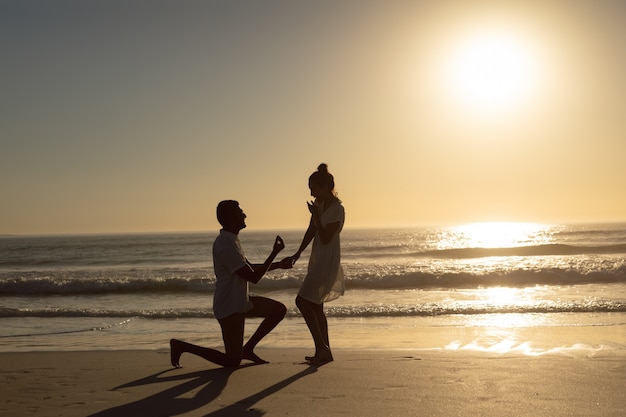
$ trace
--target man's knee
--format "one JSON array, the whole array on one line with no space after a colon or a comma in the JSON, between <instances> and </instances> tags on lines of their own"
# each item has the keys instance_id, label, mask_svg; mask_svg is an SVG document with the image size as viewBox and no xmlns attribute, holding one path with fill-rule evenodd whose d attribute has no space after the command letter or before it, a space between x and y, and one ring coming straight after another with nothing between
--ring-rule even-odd
<instances>
[{"instance_id":1,"label":"man's knee","mask_svg":"<svg viewBox=\"0 0 626 417\"><path fill-rule=\"evenodd\" d=\"M287 311L287 307L282 303L278 302L277 305L274 310L275 310L275 314L276 316L281 318L282 320L286 315Z\"/></svg>"},{"instance_id":2,"label":"man's knee","mask_svg":"<svg viewBox=\"0 0 626 417\"><path fill-rule=\"evenodd\" d=\"M248 317L271 317L275 319L282 320L285 316L287 312L287 307L282 303L278 301L272 299L260 297L254 297L254 299L251 297L253 301L254 308L248 313Z\"/></svg>"}]
</instances>

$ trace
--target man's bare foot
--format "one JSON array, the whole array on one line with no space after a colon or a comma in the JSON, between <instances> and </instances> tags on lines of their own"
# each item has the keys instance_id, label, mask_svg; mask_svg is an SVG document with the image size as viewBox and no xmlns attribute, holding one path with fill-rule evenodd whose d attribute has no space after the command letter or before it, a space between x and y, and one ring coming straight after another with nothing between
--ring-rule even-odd
<instances>
[{"instance_id":1,"label":"man's bare foot","mask_svg":"<svg viewBox=\"0 0 626 417\"><path fill-rule=\"evenodd\" d=\"M246 359L251 361L257 364L265 364L269 363L268 361L264 360L258 356L252 351L250 351L244 350L242 354L242 359Z\"/></svg>"},{"instance_id":2,"label":"man's bare foot","mask_svg":"<svg viewBox=\"0 0 626 417\"><path fill-rule=\"evenodd\" d=\"M183 353L181 343L180 341L175 339L171 339L170 342L170 353L171 363L174 368L182 368L182 367L179 363L180 357Z\"/></svg>"}]
</instances>

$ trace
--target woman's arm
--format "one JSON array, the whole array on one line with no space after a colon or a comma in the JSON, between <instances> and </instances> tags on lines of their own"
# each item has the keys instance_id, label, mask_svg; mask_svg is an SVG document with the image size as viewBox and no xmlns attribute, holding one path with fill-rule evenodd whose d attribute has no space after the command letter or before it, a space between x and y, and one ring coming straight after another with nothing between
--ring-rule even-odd
<instances>
[{"instance_id":1,"label":"woman's arm","mask_svg":"<svg viewBox=\"0 0 626 417\"><path fill-rule=\"evenodd\" d=\"M291 258L294 264L299 258L301 254L311 242L315 236L316 230L315 226L313 222L313 218L311 218L309 225L306 231L300 246L298 250Z\"/></svg>"},{"instance_id":2,"label":"woman's arm","mask_svg":"<svg viewBox=\"0 0 626 417\"><path fill-rule=\"evenodd\" d=\"M316 230L320 237L322 244L327 244L332 240L333 236L339 229L341 225L340 221L330 223L325 226L322 225L321 220L319 213L317 209L313 203L308 203L310 211L312 215L312 222Z\"/></svg>"}]
</instances>

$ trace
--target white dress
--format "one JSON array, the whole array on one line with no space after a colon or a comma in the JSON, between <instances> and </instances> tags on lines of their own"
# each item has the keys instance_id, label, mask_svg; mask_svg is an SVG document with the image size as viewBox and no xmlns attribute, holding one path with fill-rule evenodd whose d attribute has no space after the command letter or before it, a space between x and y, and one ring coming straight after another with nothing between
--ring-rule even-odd
<instances>
[{"instance_id":1,"label":"white dress","mask_svg":"<svg viewBox=\"0 0 626 417\"><path fill-rule=\"evenodd\" d=\"M339 221L341 225L329 243L323 244L317 232L313 241L307 274L298 293L301 297L311 302L318 304L334 300L343 295L345 290L343 270L340 264L340 233L343 227L345 219L345 211L340 201L337 200L323 212L323 203L316 203L322 226Z\"/></svg>"}]
</instances>

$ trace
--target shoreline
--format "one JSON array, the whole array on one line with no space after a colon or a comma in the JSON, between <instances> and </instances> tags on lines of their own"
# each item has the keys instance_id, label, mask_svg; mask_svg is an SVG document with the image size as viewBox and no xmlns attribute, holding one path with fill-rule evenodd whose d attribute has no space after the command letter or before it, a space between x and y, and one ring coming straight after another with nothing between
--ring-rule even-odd
<instances>
[{"instance_id":1,"label":"shoreline","mask_svg":"<svg viewBox=\"0 0 626 417\"><path fill-rule=\"evenodd\" d=\"M554 354L535 356L464 351L368 350L334 349L335 361L320 367L311 367L302 362L309 349L258 348L259 355L271 363L264 365L246 365L233 369L222 368L189 354L182 355L182 369L173 369L169 363L169 350L42 352L0 353L1 391L0 416L32 415L43 416L187 416L285 416L289 415L308 416L330 415L391 416L421 415L438 416L465 415L567 416L621 416L626 406L623 388L626 382L626 353L621 350L590 356Z\"/></svg>"},{"instance_id":2,"label":"shoreline","mask_svg":"<svg viewBox=\"0 0 626 417\"><path fill-rule=\"evenodd\" d=\"M605 351L626 351L626 313L553 313L549 315L541 314L493 314L457 317L414 317L328 318L332 349L378 350L455 351L460 350L499 353L520 353L530 355L540 355L562 352L573 354L590 355ZM122 325L93 328L101 325L100 318L91 320L73 319L61 323L68 329L84 327L84 331L2 336L1 352L12 352L154 350L169 349L169 338L176 338L204 346L220 349L223 345L220 328L216 320L210 319L153 320L141 319L125 319ZM292 318L285 320L260 343L259 348L277 349L288 348L307 350L313 346L311 337L302 319ZM19 319L13 320L9 327L9 319L4 319L5 331L21 331ZM256 328L259 319L250 319L246 325L246 338ZM29 324L43 329L49 319L38 319Z\"/></svg>"}]
</instances>

